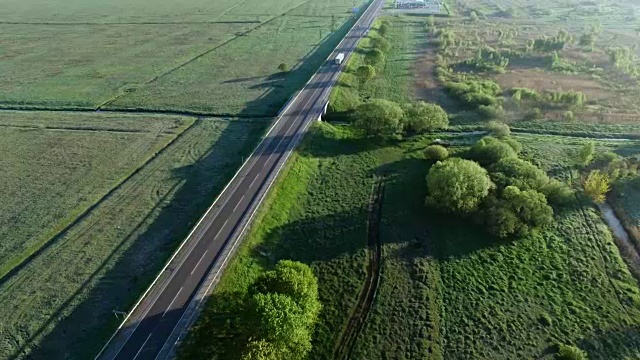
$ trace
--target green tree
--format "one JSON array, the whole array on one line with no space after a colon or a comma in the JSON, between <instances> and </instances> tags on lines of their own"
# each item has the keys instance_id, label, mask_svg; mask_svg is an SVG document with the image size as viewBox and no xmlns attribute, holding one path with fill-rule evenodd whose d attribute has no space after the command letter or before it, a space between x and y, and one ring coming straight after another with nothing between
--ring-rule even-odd
<instances>
[{"instance_id":1,"label":"green tree","mask_svg":"<svg viewBox=\"0 0 640 360\"><path fill-rule=\"evenodd\" d=\"M486 127L487 132L491 135L498 138L503 138L510 135L511 133L509 126L506 124L495 121L490 121Z\"/></svg>"},{"instance_id":2,"label":"green tree","mask_svg":"<svg viewBox=\"0 0 640 360\"><path fill-rule=\"evenodd\" d=\"M430 145L425 149L424 154L426 159L436 161L442 161L446 159L449 155L449 154L448 150L444 147L440 145Z\"/></svg>"},{"instance_id":3,"label":"green tree","mask_svg":"<svg viewBox=\"0 0 640 360\"><path fill-rule=\"evenodd\" d=\"M438 105L420 101L408 108L405 114L405 126L407 130L417 133L422 133L433 130L446 128L449 123L448 114Z\"/></svg>"},{"instance_id":4,"label":"green tree","mask_svg":"<svg viewBox=\"0 0 640 360\"><path fill-rule=\"evenodd\" d=\"M388 23L382 23L378 28L377 30L380 35L384 37L387 35L390 29L390 25L389 27Z\"/></svg>"},{"instance_id":5,"label":"green tree","mask_svg":"<svg viewBox=\"0 0 640 360\"><path fill-rule=\"evenodd\" d=\"M366 137L386 137L396 135L401 129L404 113L401 107L397 103L382 99L374 99L360 105L356 108L355 115L356 119L353 124L354 128Z\"/></svg>"},{"instance_id":6,"label":"green tree","mask_svg":"<svg viewBox=\"0 0 640 360\"><path fill-rule=\"evenodd\" d=\"M546 173L533 164L528 161L513 157L502 159L490 166L489 170L491 178L498 187L503 188L510 186L515 186L522 190L535 190L540 191L548 184L550 180Z\"/></svg>"},{"instance_id":7,"label":"green tree","mask_svg":"<svg viewBox=\"0 0 640 360\"><path fill-rule=\"evenodd\" d=\"M373 49L377 49L383 52L383 53L387 53L389 51L390 47L390 42L386 39L380 36L376 36L378 37L372 37L370 40L370 44Z\"/></svg>"},{"instance_id":8,"label":"green tree","mask_svg":"<svg viewBox=\"0 0 640 360\"><path fill-rule=\"evenodd\" d=\"M265 340L255 340L248 343L246 347L243 355L241 360L277 360L281 359L283 349L279 349L272 343L268 342Z\"/></svg>"},{"instance_id":9,"label":"green tree","mask_svg":"<svg viewBox=\"0 0 640 360\"><path fill-rule=\"evenodd\" d=\"M458 158L451 158L441 162L438 162L432 166L427 176L428 195L426 201L427 204L448 212L459 213L469 213L476 210L481 202L489 193L492 184L487 171L475 162Z\"/></svg>"},{"instance_id":10,"label":"green tree","mask_svg":"<svg viewBox=\"0 0 640 360\"><path fill-rule=\"evenodd\" d=\"M587 353L580 349L574 346L560 344L558 352L555 359L562 360L588 360Z\"/></svg>"},{"instance_id":11,"label":"green tree","mask_svg":"<svg viewBox=\"0 0 640 360\"><path fill-rule=\"evenodd\" d=\"M477 22L479 19L479 17L476 11L472 10L470 13L470 20L473 22Z\"/></svg>"},{"instance_id":12,"label":"green tree","mask_svg":"<svg viewBox=\"0 0 640 360\"><path fill-rule=\"evenodd\" d=\"M365 63L369 65L376 66L381 65L385 60L385 56L382 50L374 48L375 49L372 49L368 50L364 58Z\"/></svg>"},{"instance_id":13,"label":"green tree","mask_svg":"<svg viewBox=\"0 0 640 360\"><path fill-rule=\"evenodd\" d=\"M606 199L606 195L610 189L610 180L609 176L605 173L599 170L592 170L584 180L583 185L584 193L589 197L596 203L603 203Z\"/></svg>"},{"instance_id":14,"label":"green tree","mask_svg":"<svg viewBox=\"0 0 640 360\"><path fill-rule=\"evenodd\" d=\"M273 345L280 353L292 352L302 357L307 354L311 347L311 334L308 326L309 320L295 300L288 296L283 294L273 293L257 293L251 297L247 310L245 325L252 335L252 338L263 340Z\"/></svg>"},{"instance_id":15,"label":"green tree","mask_svg":"<svg viewBox=\"0 0 640 360\"><path fill-rule=\"evenodd\" d=\"M362 65L356 69L356 75L362 87L364 84L375 77L376 73L375 68L371 65Z\"/></svg>"},{"instance_id":16,"label":"green tree","mask_svg":"<svg viewBox=\"0 0 640 360\"><path fill-rule=\"evenodd\" d=\"M579 151L578 155L577 156L577 163L579 166L583 166L583 167L588 165L593 161L595 152L595 145L593 142L589 142L582 146L582 147Z\"/></svg>"},{"instance_id":17,"label":"green tree","mask_svg":"<svg viewBox=\"0 0 640 360\"><path fill-rule=\"evenodd\" d=\"M507 186L503 191L500 199L491 198L486 205L485 215L489 231L495 235L503 238L515 235L518 236L523 236L529 233L532 229L544 226L553 222L553 209L548 205L545 195L534 190L527 190L523 191L515 186Z\"/></svg>"},{"instance_id":18,"label":"green tree","mask_svg":"<svg viewBox=\"0 0 640 360\"><path fill-rule=\"evenodd\" d=\"M320 309L320 304L318 300L318 286L317 279L308 265L302 263L289 260L283 260L278 262L274 270L263 273L250 288L249 294L268 293L275 293L289 296L299 305L311 322L315 322Z\"/></svg>"},{"instance_id":19,"label":"green tree","mask_svg":"<svg viewBox=\"0 0 640 360\"><path fill-rule=\"evenodd\" d=\"M472 159L484 166L492 164L506 158L513 158L517 157L517 152L514 148L517 142L506 142L491 136L486 136L471 147L469 154Z\"/></svg>"},{"instance_id":20,"label":"green tree","mask_svg":"<svg viewBox=\"0 0 640 360\"><path fill-rule=\"evenodd\" d=\"M278 70L282 72L288 72L289 70L288 66L284 63L280 63L278 67Z\"/></svg>"}]
</instances>

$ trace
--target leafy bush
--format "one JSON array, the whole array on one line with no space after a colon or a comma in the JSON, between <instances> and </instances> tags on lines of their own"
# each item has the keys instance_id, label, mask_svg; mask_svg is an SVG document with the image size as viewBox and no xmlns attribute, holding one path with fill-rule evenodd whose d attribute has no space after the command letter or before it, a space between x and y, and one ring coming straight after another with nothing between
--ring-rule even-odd
<instances>
[{"instance_id":1,"label":"leafy bush","mask_svg":"<svg viewBox=\"0 0 640 360\"><path fill-rule=\"evenodd\" d=\"M288 72L289 70L289 68L286 63L280 63L278 67L278 70L282 72Z\"/></svg>"},{"instance_id":2,"label":"leafy bush","mask_svg":"<svg viewBox=\"0 0 640 360\"><path fill-rule=\"evenodd\" d=\"M502 92L498 84L490 80L466 80L461 82L449 82L445 84L445 90L455 97L467 104L467 105L477 107L481 105L485 105L494 106L498 104L498 100L496 97Z\"/></svg>"},{"instance_id":3,"label":"leafy bush","mask_svg":"<svg viewBox=\"0 0 640 360\"><path fill-rule=\"evenodd\" d=\"M449 154L448 150L444 147L440 145L430 145L425 149L424 154L426 159L436 161L442 161L446 159L449 155Z\"/></svg>"},{"instance_id":4,"label":"leafy bush","mask_svg":"<svg viewBox=\"0 0 640 360\"><path fill-rule=\"evenodd\" d=\"M564 205L569 203L574 200L574 193L570 186L560 181L554 179L550 179L548 183L539 190L541 192L546 196L548 203L555 205Z\"/></svg>"},{"instance_id":5,"label":"leafy bush","mask_svg":"<svg viewBox=\"0 0 640 360\"><path fill-rule=\"evenodd\" d=\"M610 189L610 180L609 176L605 173L599 170L592 170L584 180L583 185L584 193L596 203L603 203L606 199L606 195Z\"/></svg>"},{"instance_id":6,"label":"leafy bush","mask_svg":"<svg viewBox=\"0 0 640 360\"><path fill-rule=\"evenodd\" d=\"M263 273L249 289L249 299L246 305L245 318L243 322L247 336L251 340L245 349L243 359L298 358L304 358L311 348L311 334L318 317L321 307L318 297L318 286L317 279L310 268L302 263L286 260L279 261L274 270Z\"/></svg>"},{"instance_id":7,"label":"leafy bush","mask_svg":"<svg viewBox=\"0 0 640 360\"><path fill-rule=\"evenodd\" d=\"M487 196L492 185L487 171L475 162L458 158L451 158L441 162L438 162L432 166L427 176L428 195L426 201L427 204L435 207L447 212L460 213L469 213L475 211L478 207L481 201Z\"/></svg>"},{"instance_id":8,"label":"leafy bush","mask_svg":"<svg viewBox=\"0 0 640 360\"><path fill-rule=\"evenodd\" d=\"M553 222L553 210L548 204L544 195L534 190L527 190L521 191L517 186L508 186L503 190L501 198L490 197L485 204L486 208L484 215L489 231L499 237L503 238L515 235L518 236L523 236L529 233L532 229L541 227L549 224Z\"/></svg>"},{"instance_id":9,"label":"leafy bush","mask_svg":"<svg viewBox=\"0 0 640 360\"><path fill-rule=\"evenodd\" d=\"M562 360L587 360L588 358L586 352L574 346L560 344L558 352L555 359Z\"/></svg>"},{"instance_id":10,"label":"leafy bush","mask_svg":"<svg viewBox=\"0 0 640 360\"><path fill-rule=\"evenodd\" d=\"M438 105L421 101L408 107L405 112L405 129L411 132L418 133L422 133L433 130L446 128L449 123L448 114Z\"/></svg>"},{"instance_id":11,"label":"leafy bush","mask_svg":"<svg viewBox=\"0 0 640 360\"><path fill-rule=\"evenodd\" d=\"M516 186L522 190L535 190L540 191L548 184L550 180L546 173L530 162L517 158L513 157L511 158L505 158L491 165L488 169L492 180L499 188L504 188L508 186Z\"/></svg>"},{"instance_id":12,"label":"leafy bush","mask_svg":"<svg viewBox=\"0 0 640 360\"><path fill-rule=\"evenodd\" d=\"M593 142L589 142L582 146L577 155L576 161L577 165L582 166L584 166L583 167L588 165L593 161L595 152L595 145Z\"/></svg>"},{"instance_id":13,"label":"leafy bush","mask_svg":"<svg viewBox=\"0 0 640 360\"><path fill-rule=\"evenodd\" d=\"M370 38L370 44L373 49L376 49L382 51L383 53L387 53L390 49L391 44L388 40L382 37L378 36Z\"/></svg>"},{"instance_id":14,"label":"leafy bush","mask_svg":"<svg viewBox=\"0 0 640 360\"><path fill-rule=\"evenodd\" d=\"M508 125L506 124L494 121L492 121L485 127L488 133L493 136L499 138L503 138L510 135L511 131Z\"/></svg>"},{"instance_id":15,"label":"leafy bush","mask_svg":"<svg viewBox=\"0 0 640 360\"><path fill-rule=\"evenodd\" d=\"M371 65L361 65L363 66L359 66L356 70L356 75L358 78L361 85L363 85L368 81L374 78L376 74L375 68Z\"/></svg>"},{"instance_id":16,"label":"leafy bush","mask_svg":"<svg viewBox=\"0 0 640 360\"><path fill-rule=\"evenodd\" d=\"M364 57L364 62L368 65L377 66L382 64L385 60L385 56L383 51L379 49L375 48L367 51L366 55Z\"/></svg>"},{"instance_id":17,"label":"leafy bush","mask_svg":"<svg viewBox=\"0 0 640 360\"><path fill-rule=\"evenodd\" d=\"M385 137L395 135L401 130L404 113L401 107L397 103L382 99L374 99L357 106L355 113L355 120L353 124L354 128L363 135L367 137Z\"/></svg>"},{"instance_id":18,"label":"leafy bush","mask_svg":"<svg viewBox=\"0 0 640 360\"><path fill-rule=\"evenodd\" d=\"M506 113L503 107L499 105L480 105L477 110L478 114L485 119L502 119L506 117Z\"/></svg>"},{"instance_id":19,"label":"leafy bush","mask_svg":"<svg viewBox=\"0 0 640 360\"><path fill-rule=\"evenodd\" d=\"M377 30L380 35L384 37L385 36L387 35L390 29L389 21L385 23L382 23L378 28Z\"/></svg>"},{"instance_id":20,"label":"leafy bush","mask_svg":"<svg viewBox=\"0 0 640 360\"><path fill-rule=\"evenodd\" d=\"M484 166L492 164L506 158L516 158L517 154L512 145L491 136L486 136L472 146L469 152L469 157Z\"/></svg>"}]
</instances>

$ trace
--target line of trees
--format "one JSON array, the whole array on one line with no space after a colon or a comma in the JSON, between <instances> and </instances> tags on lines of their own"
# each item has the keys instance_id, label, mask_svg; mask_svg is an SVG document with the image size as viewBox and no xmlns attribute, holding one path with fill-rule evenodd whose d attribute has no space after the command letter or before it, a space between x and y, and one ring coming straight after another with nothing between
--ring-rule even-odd
<instances>
[{"instance_id":1,"label":"line of trees","mask_svg":"<svg viewBox=\"0 0 640 360\"><path fill-rule=\"evenodd\" d=\"M402 106L394 102L383 99L372 99L358 106L355 111L353 125L354 129L363 136L381 138L390 137L404 132L406 134L419 134L439 129L447 128L449 121L447 113L439 106L435 104L422 102L422 101Z\"/></svg>"}]
</instances>

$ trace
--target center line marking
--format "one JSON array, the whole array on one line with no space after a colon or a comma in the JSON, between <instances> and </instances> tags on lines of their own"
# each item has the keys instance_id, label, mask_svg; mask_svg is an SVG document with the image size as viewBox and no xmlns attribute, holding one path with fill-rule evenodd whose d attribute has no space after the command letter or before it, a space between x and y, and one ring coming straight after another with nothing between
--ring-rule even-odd
<instances>
[{"instance_id":1,"label":"center line marking","mask_svg":"<svg viewBox=\"0 0 640 360\"><path fill-rule=\"evenodd\" d=\"M234 213L244 198L244 195L243 195L236 205L233 210Z\"/></svg>"},{"instance_id":2,"label":"center line marking","mask_svg":"<svg viewBox=\"0 0 640 360\"><path fill-rule=\"evenodd\" d=\"M173 304L182 290L184 288L182 287L181 287L174 297L170 304L169 305L164 312L162 317L164 317L166 314L170 309Z\"/></svg>"},{"instance_id":3,"label":"center line marking","mask_svg":"<svg viewBox=\"0 0 640 360\"><path fill-rule=\"evenodd\" d=\"M208 250L208 248L203 254L200 259L192 270L190 274L191 276L195 270L196 270L200 263L203 259L206 254L207 254Z\"/></svg>"},{"instance_id":4,"label":"center line marking","mask_svg":"<svg viewBox=\"0 0 640 360\"><path fill-rule=\"evenodd\" d=\"M260 175L262 173L258 173L250 185L249 188L251 188Z\"/></svg>"},{"instance_id":5,"label":"center line marking","mask_svg":"<svg viewBox=\"0 0 640 360\"><path fill-rule=\"evenodd\" d=\"M154 333L150 333L146 339L142 346L136 354L133 359L134 360L135 360L142 351L144 348L146 344L152 335Z\"/></svg>"},{"instance_id":6,"label":"center line marking","mask_svg":"<svg viewBox=\"0 0 640 360\"><path fill-rule=\"evenodd\" d=\"M227 224L228 220L229 219L225 220L224 224L222 225L217 233L214 237L214 239L218 237L218 236L225 226Z\"/></svg>"}]
</instances>

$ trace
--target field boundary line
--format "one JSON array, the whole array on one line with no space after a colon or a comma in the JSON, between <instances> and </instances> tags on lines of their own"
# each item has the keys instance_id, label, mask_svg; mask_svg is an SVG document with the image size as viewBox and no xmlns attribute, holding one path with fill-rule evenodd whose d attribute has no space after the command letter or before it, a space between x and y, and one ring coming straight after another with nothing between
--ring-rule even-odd
<instances>
[{"instance_id":1,"label":"field boundary line","mask_svg":"<svg viewBox=\"0 0 640 360\"><path fill-rule=\"evenodd\" d=\"M136 175L144 168L178 140L185 133L195 125L197 121L195 121L175 136L164 146L150 156L141 164L119 181L102 196L82 211L70 222L46 240L36 249L17 263L16 265L7 270L4 274L0 273L0 286L7 281L26 266L34 259L53 245L72 228L83 220L93 211L108 199L126 183Z\"/></svg>"},{"instance_id":2,"label":"field boundary line","mask_svg":"<svg viewBox=\"0 0 640 360\"><path fill-rule=\"evenodd\" d=\"M169 110L140 108L127 108L97 109L89 107L41 107L36 104L24 106L13 106L0 103L0 113L5 112L61 112L76 113L97 114L106 113L104 114L140 115L173 116L180 116L198 118L219 118L254 119L262 119L273 118L273 115L265 114L257 114L212 113L192 111Z\"/></svg>"},{"instance_id":3,"label":"field boundary line","mask_svg":"<svg viewBox=\"0 0 640 360\"><path fill-rule=\"evenodd\" d=\"M101 109L108 106L121 98L134 92L140 88L148 85L190 64L199 59L232 42L249 34L265 25L270 23L275 20L285 16L290 12L295 10L311 2L311 0L306 0L281 14L277 15L258 25L241 33L241 35L236 35L229 39L215 46L168 70L139 85L139 87L131 91L121 93L99 105L96 109Z\"/></svg>"}]
</instances>

